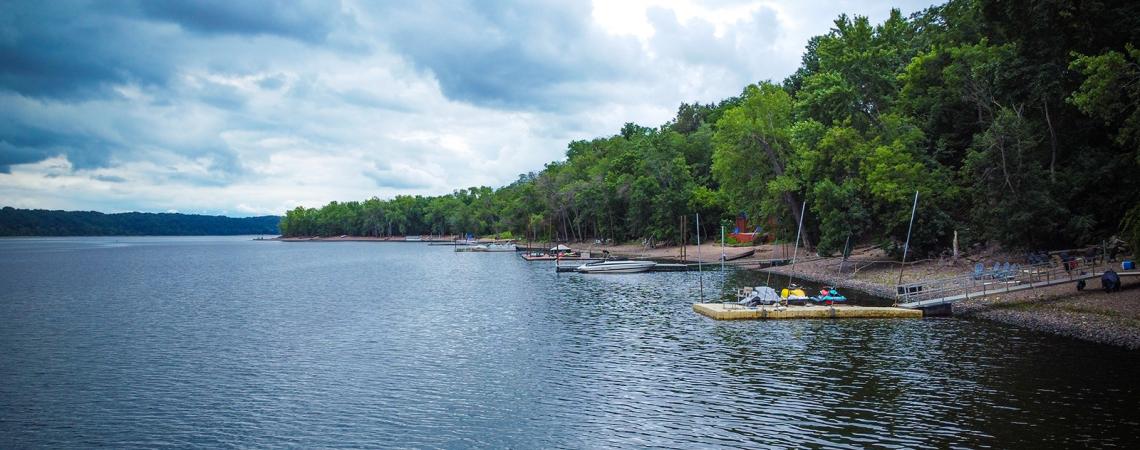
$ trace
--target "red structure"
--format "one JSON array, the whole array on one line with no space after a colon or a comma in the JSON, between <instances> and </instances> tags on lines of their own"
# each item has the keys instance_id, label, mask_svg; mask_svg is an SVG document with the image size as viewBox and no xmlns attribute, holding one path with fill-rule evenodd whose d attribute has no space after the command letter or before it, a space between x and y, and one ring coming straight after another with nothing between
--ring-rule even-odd
<instances>
[{"instance_id":1,"label":"red structure","mask_svg":"<svg viewBox=\"0 0 1140 450\"><path fill-rule=\"evenodd\" d=\"M738 242L752 242L759 236L765 236L765 234L760 226L752 227L749 226L749 220L745 213L742 212L736 217L734 230L728 235Z\"/></svg>"}]
</instances>

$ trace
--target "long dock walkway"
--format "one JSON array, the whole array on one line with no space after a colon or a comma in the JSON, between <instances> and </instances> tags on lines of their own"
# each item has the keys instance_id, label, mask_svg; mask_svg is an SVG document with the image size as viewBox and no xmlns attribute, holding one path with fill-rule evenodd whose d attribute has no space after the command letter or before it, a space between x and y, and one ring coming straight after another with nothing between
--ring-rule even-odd
<instances>
[{"instance_id":1,"label":"long dock walkway","mask_svg":"<svg viewBox=\"0 0 1140 450\"><path fill-rule=\"evenodd\" d=\"M979 274L970 274L957 277L906 284L897 286L896 305L901 308L922 309L943 306L965 300L1056 285L1100 278L1105 271L1104 266L1097 268L1089 265L1082 259L1078 259L1076 266L1081 269L1050 263L1045 263L1009 270L992 271ZM1140 271L1116 271L1120 277L1140 276Z\"/></svg>"},{"instance_id":2,"label":"long dock walkway","mask_svg":"<svg viewBox=\"0 0 1140 450\"><path fill-rule=\"evenodd\" d=\"M753 308L731 303L696 303L692 305L695 312L717 320L775 320L798 319L878 318L923 318L923 312L919 309L910 309L890 307L836 306L790 306L784 307L764 306Z\"/></svg>"}]
</instances>

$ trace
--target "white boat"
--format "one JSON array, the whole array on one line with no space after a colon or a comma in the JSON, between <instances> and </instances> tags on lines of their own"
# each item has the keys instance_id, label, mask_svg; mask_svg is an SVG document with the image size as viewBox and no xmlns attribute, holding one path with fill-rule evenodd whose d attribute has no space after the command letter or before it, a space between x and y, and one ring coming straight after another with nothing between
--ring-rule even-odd
<instances>
[{"instance_id":1,"label":"white boat","mask_svg":"<svg viewBox=\"0 0 1140 450\"><path fill-rule=\"evenodd\" d=\"M605 260L603 261L593 262L581 265L575 270L582 273L632 273L645 272L653 268L658 263L651 261L613 260Z\"/></svg>"},{"instance_id":2,"label":"white boat","mask_svg":"<svg viewBox=\"0 0 1140 450\"><path fill-rule=\"evenodd\" d=\"M781 301L781 297L773 288L766 286L758 286L756 287L745 287L738 291L737 295L738 301L735 303L751 307L763 305L773 305L777 304Z\"/></svg>"},{"instance_id":3,"label":"white boat","mask_svg":"<svg viewBox=\"0 0 1140 450\"><path fill-rule=\"evenodd\" d=\"M492 243L485 244L486 248L485 252L486 251L495 252L514 252L518 249L514 242L494 242Z\"/></svg>"},{"instance_id":4,"label":"white boat","mask_svg":"<svg viewBox=\"0 0 1140 450\"><path fill-rule=\"evenodd\" d=\"M463 248L456 248L455 251L460 252L515 252L517 249L516 243L507 241L509 242L497 242L473 245Z\"/></svg>"}]
</instances>

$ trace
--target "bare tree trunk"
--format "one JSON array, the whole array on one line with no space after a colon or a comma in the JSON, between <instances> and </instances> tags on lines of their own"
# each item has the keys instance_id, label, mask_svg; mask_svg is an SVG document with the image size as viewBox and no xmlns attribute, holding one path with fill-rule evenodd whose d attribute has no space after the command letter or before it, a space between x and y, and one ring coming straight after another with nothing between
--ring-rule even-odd
<instances>
[{"instance_id":1,"label":"bare tree trunk","mask_svg":"<svg viewBox=\"0 0 1140 450\"><path fill-rule=\"evenodd\" d=\"M1048 107L1048 103L1044 97L1042 97L1042 102L1044 106L1044 112L1050 135L1051 153L1051 159L1049 168L1050 174L1050 179L1052 183L1055 183L1055 165L1057 153L1057 140L1053 125L1052 125Z\"/></svg>"},{"instance_id":2,"label":"bare tree trunk","mask_svg":"<svg viewBox=\"0 0 1140 450\"><path fill-rule=\"evenodd\" d=\"M561 221L562 233L563 238L569 241L571 240L570 229L568 225L569 220L565 211L563 211L560 215L562 219Z\"/></svg>"},{"instance_id":3,"label":"bare tree trunk","mask_svg":"<svg viewBox=\"0 0 1140 450\"><path fill-rule=\"evenodd\" d=\"M765 151L771 162L774 172L777 177L784 175L783 163L768 142L761 137L757 136L756 138ZM793 193L786 191L783 195L785 201L792 212L794 219L798 224L802 221L801 214L800 203ZM802 239L807 249L814 248L810 235L806 230L802 230Z\"/></svg>"},{"instance_id":4,"label":"bare tree trunk","mask_svg":"<svg viewBox=\"0 0 1140 450\"><path fill-rule=\"evenodd\" d=\"M1005 181L1012 194L1017 192L1012 184L1010 176L1007 167L1004 141L1004 137L1000 138L1002 142L997 143L996 145L999 151L1001 159L1002 170Z\"/></svg>"},{"instance_id":5,"label":"bare tree trunk","mask_svg":"<svg viewBox=\"0 0 1140 450\"><path fill-rule=\"evenodd\" d=\"M959 258L958 235L957 229L955 230L953 236L953 251L952 261L955 265Z\"/></svg>"}]
</instances>

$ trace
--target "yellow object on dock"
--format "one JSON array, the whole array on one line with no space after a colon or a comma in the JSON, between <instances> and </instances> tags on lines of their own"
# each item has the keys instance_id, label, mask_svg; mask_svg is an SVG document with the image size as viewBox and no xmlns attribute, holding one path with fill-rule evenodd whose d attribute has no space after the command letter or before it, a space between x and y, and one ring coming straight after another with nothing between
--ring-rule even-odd
<instances>
[{"instance_id":1,"label":"yellow object on dock","mask_svg":"<svg viewBox=\"0 0 1140 450\"><path fill-rule=\"evenodd\" d=\"M792 306L784 307L764 306L755 308L729 303L696 303L692 305L695 312L717 320L766 320L789 319L819 319L842 318L923 318L922 310L888 307L834 306Z\"/></svg>"}]
</instances>

